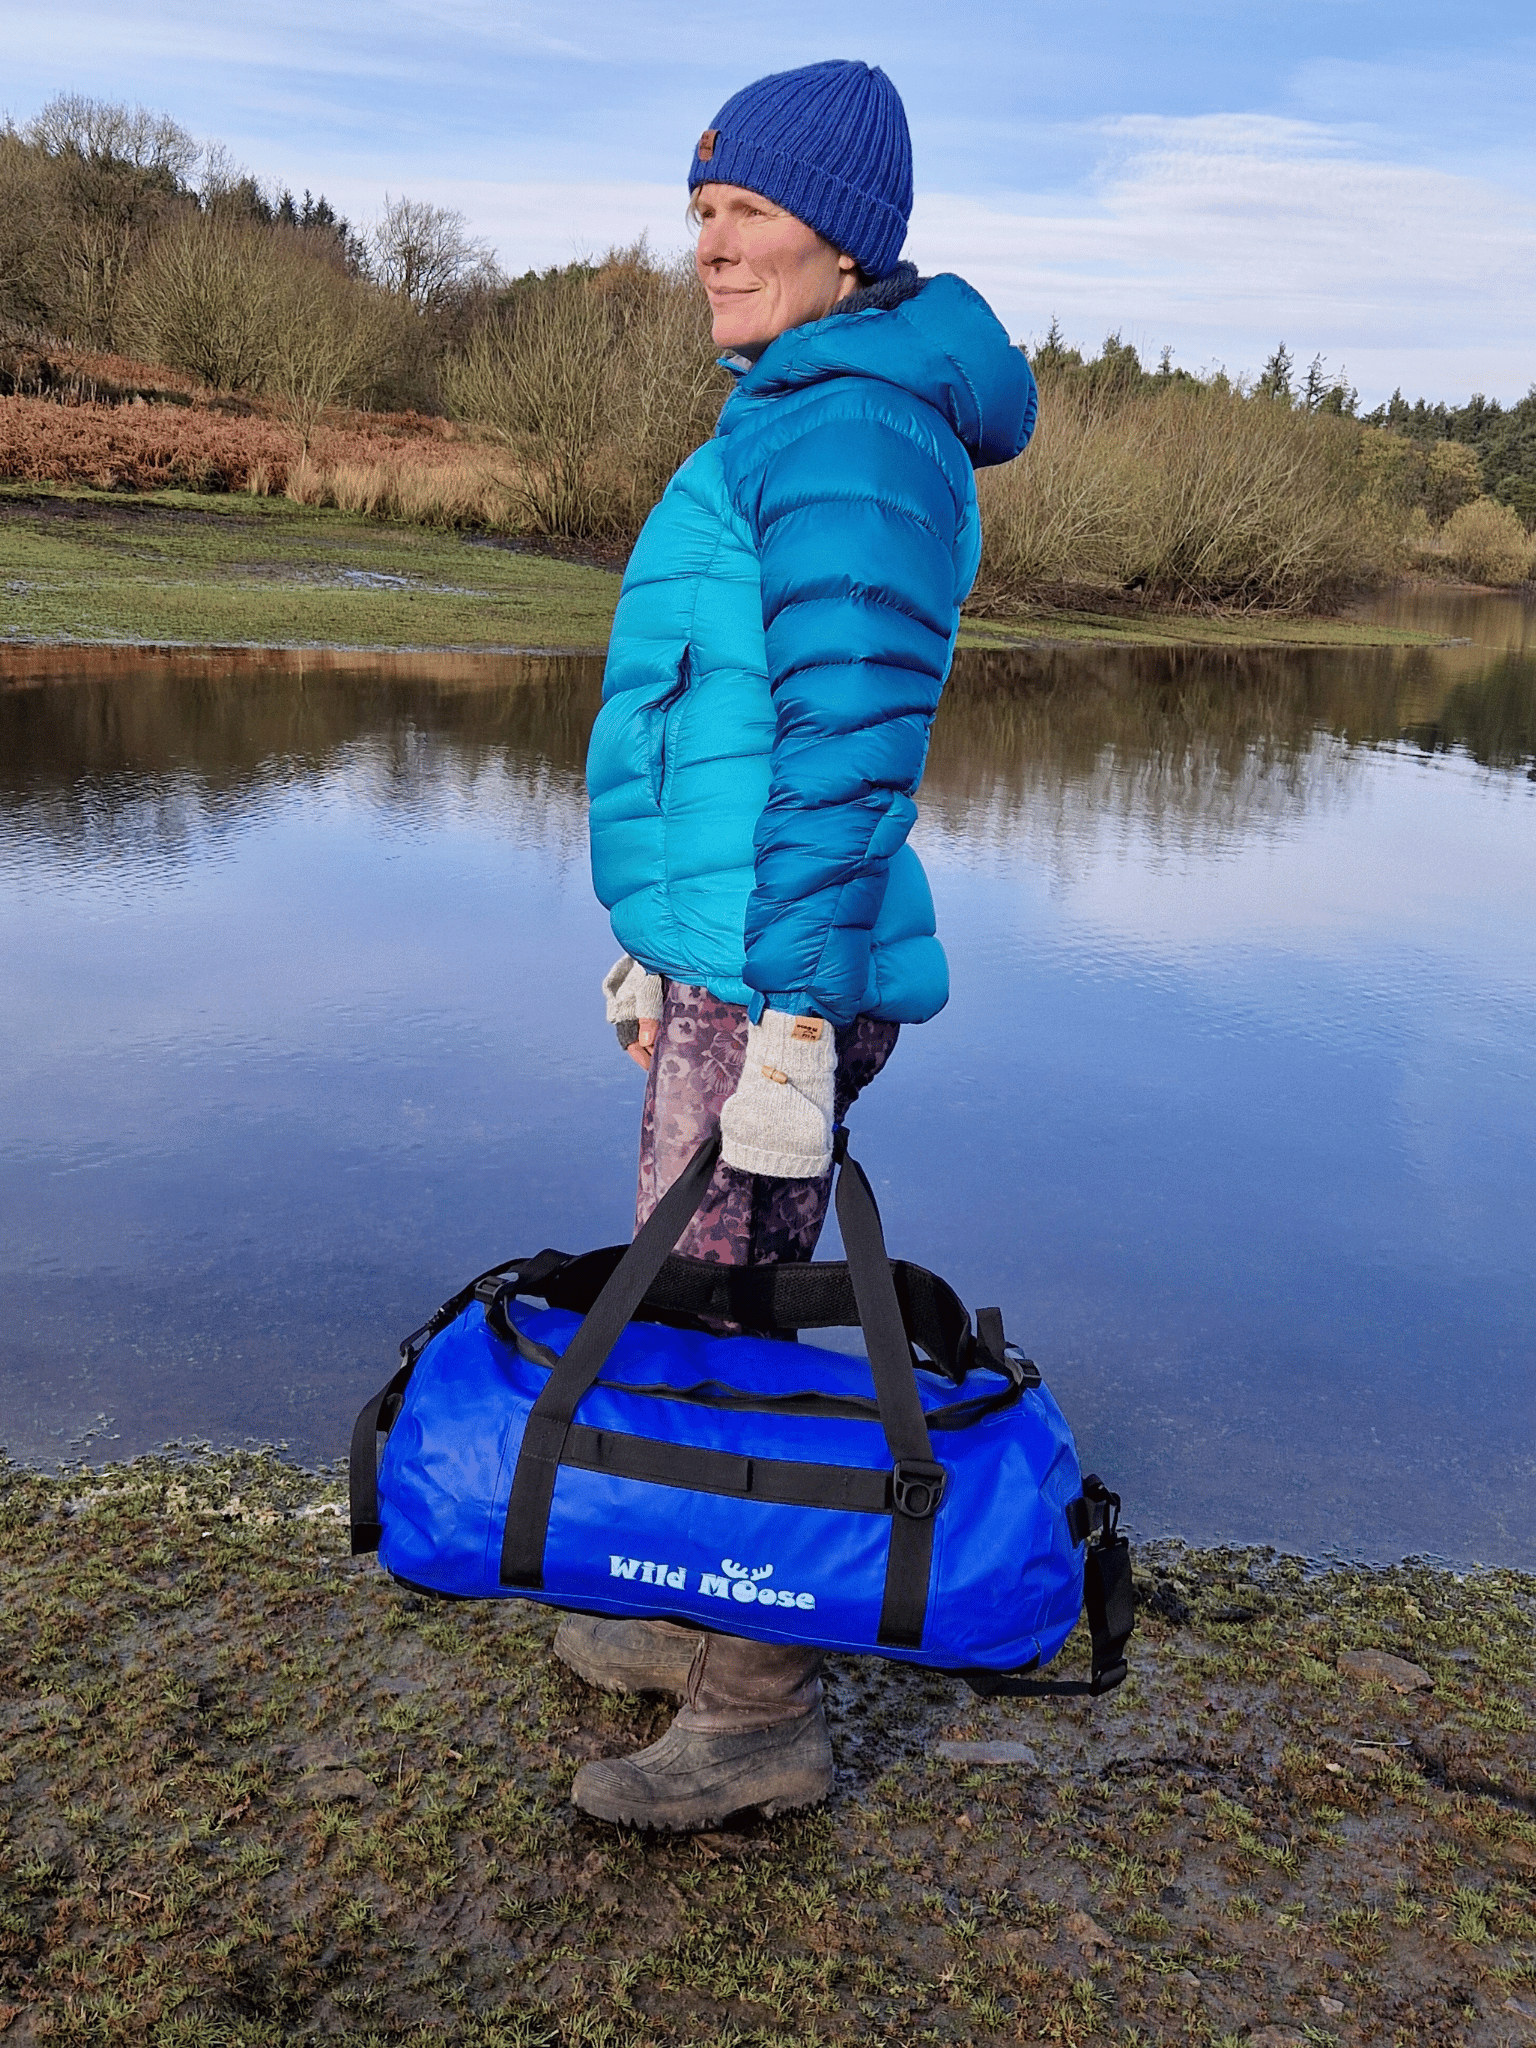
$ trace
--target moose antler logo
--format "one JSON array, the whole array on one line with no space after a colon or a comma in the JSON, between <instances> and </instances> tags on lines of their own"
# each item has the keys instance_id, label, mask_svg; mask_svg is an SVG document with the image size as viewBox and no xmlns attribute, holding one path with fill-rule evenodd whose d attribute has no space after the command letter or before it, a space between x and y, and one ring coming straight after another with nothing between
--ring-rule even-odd
<instances>
[{"instance_id":1,"label":"moose antler logo","mask_svg":"<svg viewBox=\"0 0 1536 2048\"><path fill-rule=\"evenodd\" d=\"M708 1597L733 1600L744 1604L755 1602L764 1607L812 1611L817 1604L813 1593L790 1590L782 1585L776 1588L761 1583L773 1577L773 1564L752 1568L725 1557L721 1562L721 1573L701 1573L699 1592Z\"/></svg>"}]
</instances>

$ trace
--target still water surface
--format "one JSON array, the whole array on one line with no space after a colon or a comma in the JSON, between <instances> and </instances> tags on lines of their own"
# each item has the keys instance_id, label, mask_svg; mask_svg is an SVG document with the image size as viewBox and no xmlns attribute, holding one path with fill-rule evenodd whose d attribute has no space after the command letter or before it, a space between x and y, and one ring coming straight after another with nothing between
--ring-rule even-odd
<instances>
[{"instance_id":1,"label":"still water surface","mask_svg":"<svg viewBox=\"0 0 1536 2048\"><path fill-rule=\"evenodd\" d=\"M933 881L956 993L939 1020L910 1032L853 1119L895 1250L942 1270L971 1302L999 1300L1140 1529L1384 1557L1410 1551L1535 1566L1536 1352L1530 1305L1536 1182L1536 613L1485 598L1434 615L1454 646L1374 653L1060 649L962 658L936 729L917 837ZM475 1269L549 1242L572 1250L627 1235L641 1078L603 1026L596 982L615 951L587 880L581 765L601 671L590 661L9 651L0 671L0 1440L22 1459L117 1456L170 1440L282 1440L306 1460L338 1455L355 1409L389 1370L395 1340Z\"/></svg>"}]
</instances>

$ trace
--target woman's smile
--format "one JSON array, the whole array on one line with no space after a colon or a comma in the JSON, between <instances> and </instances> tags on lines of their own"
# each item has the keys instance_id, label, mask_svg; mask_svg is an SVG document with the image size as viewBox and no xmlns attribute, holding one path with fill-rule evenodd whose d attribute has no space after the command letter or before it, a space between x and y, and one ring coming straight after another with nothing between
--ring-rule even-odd
<instances>
[{"instance_id":1,"label":"woman's smile","mask_svg":"<svg viewBox=\"0 0 1536 2048\"><path fill-rule=\"evenodd\" d=\"M843 254L793 214L759 194L735 185L708 183L697 189L693 210L700 229L694 260L711 305L715 343L746 353L757 354L781 332L823 317L838 300L859 286L855 259Z\"/></svg>"}]
</instances>

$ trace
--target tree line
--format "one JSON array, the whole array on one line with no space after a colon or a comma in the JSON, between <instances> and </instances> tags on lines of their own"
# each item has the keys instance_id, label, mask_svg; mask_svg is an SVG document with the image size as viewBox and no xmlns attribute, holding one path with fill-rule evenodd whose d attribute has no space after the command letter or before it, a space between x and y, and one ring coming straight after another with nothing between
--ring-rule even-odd
<instances>
[{"instance_id":1,"label":"tree line","mask_svg":"<svg viewBox=\"0 0 1536 2048\"><path fill-rule=\"evenodd\" d=\"M690 263L658 261L642 242L599 259L508 278L459 212L407 197L389 198L377 223L354 227L321 196L267 188L163 114L62 94L25 125L0 128L0 393L7 354L63 344L165 364L223 403L268 405L294 429L303 459L280 488L417 517L436 501L426 472L328 481L309 457L321 416L338 405L448 415L463 424L458 483L442 489L436 517L475 521L494 503L519 530L620 544L632 538L677 463L711 431L725 389ZM1356 390L1317 355L1303 372L1283 342L1251 382L1177 368L1168 349L1152 367L1116 332L1092 356L1067 341L1056 319L1030 356L1043 390L1042 430L1028 461L982 479L988 538L979 602L1008 605L1024 591L1086 584L1184 601L1297 606L1389 572L1416 557L1506 582L1530 573L1536 506L1536 393L1509 410L1479 398L1460 408L1393 401L1362 416Z\"/></svg>"},{"instance_id":2,"label":"tree line","mask_svg":"<svg viewBox=\"0 0 1536 2048\"><path fill-rule=\"evenodd\" d=\"M393 410L442 408L441 363L505 285L490 252L456 211L407 197L387 198L381 218L366 232L356 229L321 195L268 192L218 145L204 148L168 115L63 93L26 124L0 126L0 342L12 351L52 343L143 358L176 369L220 393L270 395L280 400L306 434L325 406L344 402Z\"/></svg>"}]
</instances>

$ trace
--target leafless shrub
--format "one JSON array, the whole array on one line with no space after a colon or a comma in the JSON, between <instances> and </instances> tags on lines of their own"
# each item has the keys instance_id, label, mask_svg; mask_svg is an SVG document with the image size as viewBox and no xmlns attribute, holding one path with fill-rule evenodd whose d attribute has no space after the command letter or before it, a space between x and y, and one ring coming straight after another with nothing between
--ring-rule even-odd
<instances>
[{"instance_id":1,"label":"leafless shrub","mask_svg":"<svg viewBox=\"0 0 1536 2048\"><path fill-rule=\"evenodd\" d=\"M193 213L157 238L137 276L133 296L135 322L146 352L219 390L232 392L261 387L272 366L274 326L270 294L272 266L271 236L258 225L216 213Z\"/></svg>"},{"instance_id":2,"label":"leafless shrub","mask_svg":"<svg viewBox=\"0 0 1536 2048\"><path fill-rule=\"evenodd\" d=\"M1039 423L1026 456L1004 468L983 472L979 484L985 542L978 598L1005 603L1024 591L1076 583L1114 584L1124 580L1124 563L1136 514L1137 486L1122 433L1112 428L1089 389L1043 382Z\"/></svg>"},{"instance_id":3,"label":"leafless shrub","mask_svg":"<svg viewBox=\"0 0 1536 2048\"><path fill-rule=\"evenodd\" d=\"M1366 505L1359 430L1349 421L1298 412L1223 386L1167 389L1104 399L1078 383L1064 388L1046 379L1036 442L1019 462L983 474L981 485L985 548L978 598L983 608L1003 609L1035 590L1132 590L1164 601L1284 610L1311 606L1396 564L1400 523Z\"/></svg>"},{"instance_id":4,"label":"leafless shrub","mask_svg":"<svg viewBox=\"0 0 1536 2048\"><path fill-rule=\"evenodd\" d=\"M625 530L636 533L680 463L712 433L726 390L710 328L710 314L689 256L671 264L657 264L643 241L609 255L592 283L607 303L612 328L610 433L619 451L620 498Z\"/></svg>"},{"instance_id":5,"label":"leafless shrub","mask_svg":"<svg viewBox=\"0 0 1536 2048\"><path fill-rule=\"evenodd\" d=\"M267 364L263 379L281 415L298 435L306 454L323 413L345 399L357 397L368 385L379 340L373 300L365 285L294 238L274 238L269 278Z\"/></svg>"},{"instance_id":6,"label":"leafless shrub","mask_svg":"<svg viewBox=\"0 0 1536 2048\"><path fill-rule=\"evenodd\" d=\"M560 277L535 293L525 294L513 317L481 327L445 376L450 409L502 444L518 460L518 494L528 525L537 533L581 537L608 532L614 523L614 494L600 453L610 406L608 347L611 337L607 308L585 279Z\"/></svg>"},{"instance_id":7,"label":"leafless shrub","mask_svg":"<svg viewBox=\"0 0 1536 2048\"><path fill-rule=\"evenodd\" d=\"M1448 519L1434 547L1418 556L1421 567L1441 566L1470 581L1491 586L1512 586L1536 578L1536 544L1513 509L1487 496L1464 504Z\"/></svg>"},{"instance_id":8,"label":"leafless shrub","mask_svg":"<svg viewBox=\"0 0 1536 2048\"><path fill-rule=\"evenodd\" d=\"M710 433L723 391L708 337L708 320L690 266L659 266L642 244L611 254L600 267L583 266L518 284L501 314L476 331L444 377L451 411L505 447L515 459L515 491L525 522L535 532L574 537L634 533L680 461Z\"/></svg>"}]
</instances>

